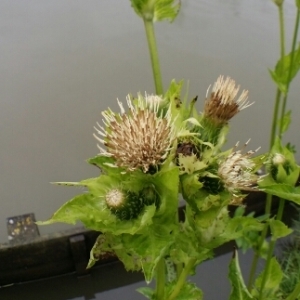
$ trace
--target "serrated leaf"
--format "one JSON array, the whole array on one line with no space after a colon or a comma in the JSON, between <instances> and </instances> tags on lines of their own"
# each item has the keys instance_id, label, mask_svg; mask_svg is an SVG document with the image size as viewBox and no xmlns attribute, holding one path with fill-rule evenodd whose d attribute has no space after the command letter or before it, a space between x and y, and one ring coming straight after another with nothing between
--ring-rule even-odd
<instances>
[{"instance_id":1,"label":"serrated leaf","mask_svg":"<svg viewBox=\"0 0 300 300\"><path fill-rule=\"evenodd\" d=\"M87 267L88 270L90 268L100 259L101 255L109 253L109 252L113 252L110 245L108 243L107 236L108 235L100 234L97 238L95 243L92 248L90 252L90 258Z\"/></svg>"},{"instance_id":2,"label":"serrated leaf","mask_svg":"<svg viewBox=\"0 0 300 300\"><path fill-rule=\"evenodd\" d=\"M260 187L260 190L272 195L277 196L283 199L289 200L297 204L300 204L300 187L293 187L289 185L285 184L275 184L271 185L264 185Z\"/></svg>"},{"instance_id":3,"label":"serrated leaf","mask_svg":"<svg viewBox=\"0 0 300 300\"><path fill-rule=\"evenodd\" d=\"M253 217L247 216L239 216L229 219L229 220L226 227L225 228L223 233L216 237L212 243L210 243L210 247L215 247L220 245L228 241L237 239L241 237L246 237L249 233L254 232L258 232L262 231L264 226L260 221Z\"/></svg>"},{"instance_id":4,"label":"serrated leaf","mask_svg":"<svg viewBox=\"0 0 300 300\"><path fill-rule=\"evenodd\" d=\"M282 277L283 276L281 268L275 257L272 257L270 261L269 268L267 273L267 277L265 285L262 292L262 297L259 299L278 299L276 296L276 292L279 288ZM252 296L256 297L258 296L261 289L262 280L266 271L266 268L259 276L256 280L255 283L255 287L252 291Z\"/></svg>"},{"instance_id":5,"label":"serrated leaf","mask_svg":"<svg viewBox=\"0 0 300 300\"><path fill-rule=\"evenodd\" d=\"M238 254L236 250L234 250L234 255L229 266L229 279L231 283L231 287L232 286L229 300L249 300L253 299L253 298L249 292L244 282L240 268L238 258Z\"/></svg>"},{"instance_id":6,"label":"serrated leaf","mask_svg":"<svg viewBox=\"0 0 300 300\"><path fill-rule=\"evenodd\" d=\"M189 220L193 220L193 215L189 206L186 206L186 219L184 224L181 224L181 228L177 233L175 242L170 249L170 256L174 263L183 263L187 265L192 257L196 260L195 266L205 260L213 257L213 253L211 249L206 249L200 242L196 230L194 229L195 224L189 225Z\"/></svg>"},{"instance_id":7,"label":"serrated leaf","mask_svg":"<svg viewBox=\"0 0 300 300\"><path fill-rule=\"evenodd\" d=\"M128 233L133 234L141 230L152 223L152 219L155 213L156 209L155 205L146 206L142 214L137 219L127 220L126 221L117 219L115 215L108 209L102 197L95 197L94 195L86 193L75 197L67 202L58 209L49 220L42 222L37 222L38 225L46 225L58 222L61 222L70 224L74 224L78 221L81 221L87 228L103 232L110 232L117 235L124 233Z\"/></svg>"},{"instance_id":8,"label":"serrated leaf","mask_svg":"<svg viewBox=\"0 0 300 300\"><path fill-rule=\"evenodd\" d=\"M270 227L272 236L272 239L276 240L280 238L284 237L292 233L293 230L287 226L281 221L280 220L270 219L269 222Z\"/></svg>"},{"instance_id":9,"label":"serrated leaf","mask_svg":"<svg viewBox=\"0 0 300 300\"><path fill-rule=\"evenodd\" d=\"M185 283L176 297L171 299L182 300L203 300L203 294L201 290L193 283L189 282L185 282ZM168 298L171 296L175 286L176 282L168 285L167 284L166 291L167 295L169 295L166 299L170 299Z\"/></svg>"},{"instance_id":10,"label":"serrated leaf","mask_svg":"<svg viewBox=\"0 0 300 300\"><path fill-rule=\"evenodd\" d=\"M271 76L273 80L277 85L280 90L285 94L287 92L287 88L288 82L292 80L297 74L300 68L300 44L297 50L296 48L293 54L293 60L291 65L291 61L292 57L292 52L285 56L277 62L276 67L275 65L275 70L269 70ZM290 66L291 66L291 70L290 71Z\"/></svg>"},{"instance_id":11,"label":"serrated leaf","mask_svg":"<svg viewBox=\"0 0 300 300\"><path fill-rule=\"evenodd\" d=\"M115 161L112 157L108 157L103 155L98 155L94 157L87 160L88 163L97 167L100 168L101 172L105 174L117 174L117 175L125 171L125 169L116 167L115 162Z\"/></svg>"}]
</instances>

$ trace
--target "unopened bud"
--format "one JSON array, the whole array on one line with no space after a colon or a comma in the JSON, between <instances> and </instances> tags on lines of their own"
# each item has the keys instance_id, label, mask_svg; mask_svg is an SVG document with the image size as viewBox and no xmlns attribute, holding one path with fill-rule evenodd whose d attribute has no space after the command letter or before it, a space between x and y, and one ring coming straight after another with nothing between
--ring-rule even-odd
<instances>
[{"instance_id":1,"label":"unopened bud","mask_svg":"<svg viewBox=\"0 0 300 300\"><path fill-rule=\"evenodd\" d=\"M106 204L111 211L118 219L125 220L136 219L139 215L144 207L144 203L141 200L138 195L132 192L127 191L123 191L119 189L113 189L108 191L105 197Z\"/></svg>"},{"instance_id":2,"label":"unopened bud","mask_svg":"<svg viewBox=\"0 0 300 300\"><path fill-rule=\"evenodd\" d=\"M273 157L272 159L272 163L275 165L281 165L285 163L286 162L286 158L281 154L280 153L276 153Z\"/></svg>"}]
</instances>

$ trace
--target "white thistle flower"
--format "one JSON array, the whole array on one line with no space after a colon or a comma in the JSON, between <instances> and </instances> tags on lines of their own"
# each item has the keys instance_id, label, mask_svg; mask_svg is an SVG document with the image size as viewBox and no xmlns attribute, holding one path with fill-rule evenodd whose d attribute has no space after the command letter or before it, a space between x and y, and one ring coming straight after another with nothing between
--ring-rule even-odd
<instances>
[{"instance_id":1,"label":"white thistle flower","mask_svg":"<svg viewBox=\"0 0 300 300\"><path fill-rule=\"evenodd\" d=\"M140 168L145 172L149 171L149 168L163 163L168 155L175 138L174 130L171 118L171 114L170 110L163 116L158 114L159 106L159 101L153 101L153 95L148 96L146 95L145 99L141 97L136 98L137 103L134 104L129 95L126 99L129 111L126 113L121 102L118 101L121 113L117 114L109 110L102 113L104 120L105 129L98 123L96 129L98 135L94 134L94 137L107 148L105 149L98 145L102 155L114 157L116 166L125 168L130 171ZM148 104L151 100L151 105Z\"/></svg>"},{"instance_id":2,"label":"white thistle flower","mask_svg":"<svg viewBox=\"0 0 300 300\"><path fill-rule=\"evenodd\" d=\"M249 158L261 148L256 149L255 151L251 150L243 154L243 149L246 147L250 140L249 139L241 150L237 150L238 142L235 146L232 151L219 166L218 171L218 175L221 179L228 190L233 194L237 194L243 190L250 191L257 190L257 181L259 177L253 173L255 167L255 163Z\"/></svg>"}]
</instances>

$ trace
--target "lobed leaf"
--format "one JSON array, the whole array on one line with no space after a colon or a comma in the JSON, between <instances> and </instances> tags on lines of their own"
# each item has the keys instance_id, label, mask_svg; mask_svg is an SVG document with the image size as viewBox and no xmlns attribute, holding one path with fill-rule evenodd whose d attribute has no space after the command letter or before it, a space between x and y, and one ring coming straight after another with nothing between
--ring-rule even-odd
<instances>
[{"instance_id":1,"label":"lobed leaf","mask_svg":"<svg viewBox=\"0 0 300 300\"><path fill-rule=\"evenodd\" d=\"M276 296L276 292L278 291L283 274L280 266L275 257L273 257L270 262L268 271L265 269L259 276L256 280L255 283L255 287L252 291L252 295L257 298L259 294L260 293L262 281L265 274L267 271L267 277L265 285L262 292L262 297L259 299L267 299L274 300L279 298Z\"/></svg>"},{"instance_id":2,"label":"lobed leaf","mask_svg":"<svg viewBox=\"0 0 300 300\"><path fill-rule=\"evenodd\" d=\"M238 258L238 254L237 250L234 250L234 255L230 263L229 268L229 279L231 283L231 287L232 286L229 300L249 300L253 299L253 298L249 292L244 282L239 264Z\"/></svg>"}]
</instances>

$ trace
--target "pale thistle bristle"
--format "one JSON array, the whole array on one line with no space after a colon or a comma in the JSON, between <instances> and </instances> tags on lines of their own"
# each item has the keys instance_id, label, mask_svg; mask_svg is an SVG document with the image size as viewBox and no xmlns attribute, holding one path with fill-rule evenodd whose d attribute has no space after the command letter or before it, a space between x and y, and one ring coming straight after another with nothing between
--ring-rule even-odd
<instances>
[{"instance_id":1,"label":"pale thistle bristle","mask_svg":"<svg viewBox=\"0 0 300 300\"><path fill-rule=\"evenodd\" d=\"M125 168L130 171L140 168L146 173L151 166L156 166L163 163L167 156L174 140L174 130L172 125L170 111L167 112L164 117L158 115L158 102L152 102L153 99L158 100L157 96L150 95L150 100L147 95L144 100L141 96L137 99L137 103L134 104L129 95L126 99L129 110L126 114L122 103L118 101L121 113L117 114L110 111L103 113L104 118L103 122L107 128L105 129L97 123L95 138L106 147L105 151L102 146L98 146L102 155L113 157L117 166ZM151 100L152 105L148 105Z\"/></svg>"},{"instance_id":2,"label":"pale thistle bristle","mask_svg":"<svg viewBox=\"0 0 300 300\"><path fill-rule=\"evenodd\" d=\"M238 193L243 190L250 191L257 190L257 182L259 178L254 172L255 164L250 158L255 153L259 150L259 147L256 151L250 150L244 153L243 151L247 145L250 140L245 143L241 150L237 150L238 142L232 150L232 151L220 164L218 170L218 175L221 179L225 186L230 192L234 194Z\"/></svg>"},{"instance_id":3,"label":"pale thistle bristle","mask_svg":"<svg viewBox=\"0 0 300 300\"><path fill-rule=\"evenodd\" d=\"M234 116L240 111L252 105L248 100L248 91L244 90L241 93L238 98L237 96L239 92L240 86L236 86L236 82L229 77L228 76L225 80L223 76L219 76L216 82L214 83L210 97L207 97L208 91L207 92L204 110L204 116L212 119L218 124L222 124L226 123Z\"/></svg>"}]
</instances>

